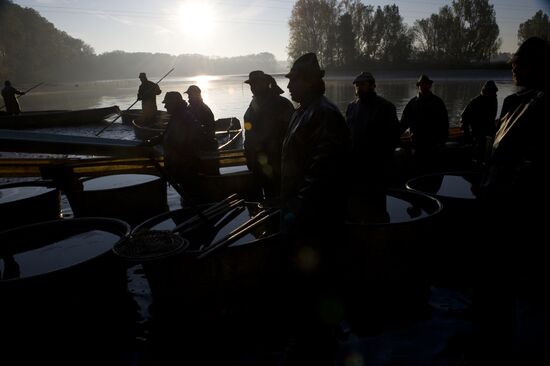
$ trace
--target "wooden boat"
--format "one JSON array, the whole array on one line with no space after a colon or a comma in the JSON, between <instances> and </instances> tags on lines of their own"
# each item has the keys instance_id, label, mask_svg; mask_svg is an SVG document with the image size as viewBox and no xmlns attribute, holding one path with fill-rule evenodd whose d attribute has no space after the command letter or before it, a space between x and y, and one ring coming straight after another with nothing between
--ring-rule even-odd
<instances>
[{"instance_id":1,"label":"wooden boat","mask_svg":"<svg viewBox=\"0 0 550 366\"><path fill-rule=\"evenodd\" d=\"M7 129L26 129L45 128L69 126L82 125L97 123L112 115L121 113L118 106L80 110L60 110L23 112L17 116L11 115L0 115L0 128Z\"/></svg>"},{"instance_id":2,"label":"wooden boat","mask_svg":"<svg viewBox=\"0 0 550 366\"><path fill-rule=\"evenodd\" d=\"M121 111L121 119L123 124L130 125L134 121L138 121L143 120L143 111L140 109L132 109L128 110ZM169 119L169 115L167 111L158 110L156 114L158 122L165 121L167 122Z\"/></svg>"},{"instance_id":3,"label":"wooden boat","mask_svg":"<svg viewBox=\"0 0 550 366\"><path fill-rule=\"evenodd\" d=\"M215 136L218 142L218 150L224 150L239 149L243 147L244 137L244 133L239 121L237 118L232 117L228 118L218 119L216 122L216 129ZM139 120L132 120L131 124L133 128L136 139L143 141L157 137L163 133L167 125L168 121L162 121L159 123L152 126L142 125Z\"/></svg>"},{"instance_id":4,"label":"wooden boat","mask_svg":"<svg viewBox=\"0 0 550 366\"><path fill-rule=\"evenodd\" d=\"M136 138L140 140L146 140L158 136L163 133L169 121L169 114L162 112L157 119L157 123L145 125L140 118L134 118L129 122L133 127ZM219 118L215 122L215 132L228 132L242 129L239 119L235 117Z\"/></svg>"}]
</instances>

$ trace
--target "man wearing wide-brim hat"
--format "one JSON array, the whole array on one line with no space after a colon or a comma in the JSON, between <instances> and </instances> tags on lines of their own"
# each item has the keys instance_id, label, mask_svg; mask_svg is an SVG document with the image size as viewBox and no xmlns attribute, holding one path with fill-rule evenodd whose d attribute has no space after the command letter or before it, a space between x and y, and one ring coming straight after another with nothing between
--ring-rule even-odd
<instances>
[{"instance_id":1,"label":"man wearing wide-brim hat","mask_svg":"<svg viewBox=\"0 0 550 366\"><path fill-rule=\"evenodd\" d=\"M325 91L324 74L314 53L308 53L296 59L290 71L286 76L289 80L288 87L291 97L299 106L293 115L283 144L282 157L282 226L289 278L286 289L290 293L285 298L292 299L292 305L285 307L297 337L295 352L290 352L290 364L327 365L335 347L330 337L335 331L321 321L324 315L318 312L323 308L321 301L334 291L338 272L335 266L341 253L340 244L346 205L346 166L350 144L349 131L344 118L338 108L324 96Z\"/></svg>"},{"instance_id":2,"label":"man wearing wide-brim hat","mask_svg":"<svg viewBox=\"0 0 550 366\"><path fill-rule=\"evenodd\" d=\"M294 112L294 107L290 101L280 95L284 92L277 84L274 78L260 70L250 72L248 79L243 82L249 84L253 97L251 102L244 115L245 139L244 145L248 168L253 172L257 182L263 190L264 198L269 199L280 198L281 176L281 153L283 140L291 117Z\"/></svg>"},{"instance_id":3,"label":"man wearing wide-brim hat","mask_svg":"<svg viewBox=\"0 0 550 366\"><path fill-rule=\"evenodd\" d=\"M418 94L407 103L401 117L401 131L410 130L413 152L418 173L426 173L435 170L439 168L442 151L448 136L449 123L447 109L442 99L436 95L432 93L431 89L433 82L426 74L421 74L416 83Z\"/></svg>"}]
</instances>

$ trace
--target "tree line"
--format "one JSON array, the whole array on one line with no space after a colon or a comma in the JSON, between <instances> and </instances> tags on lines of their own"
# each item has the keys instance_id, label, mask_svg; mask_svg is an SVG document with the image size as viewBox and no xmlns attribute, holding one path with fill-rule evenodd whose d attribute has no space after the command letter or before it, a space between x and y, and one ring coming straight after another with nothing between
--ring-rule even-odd
<instances>
[{"instance_id":1,"label":"tree line","mask_svg":"<svg viewBox=\"0 0 550 366\"><path fill-rule=\"evenodd\" d=\"M295 2L289 22L290 34L288 49L289 56L292 61L306 52L315 52L325 68L334 70L356 68L366 64L384 66L436 65L440 67L460 67L477 66L489 63L490 59L500 50L501 42L494 7L488 0L453 0L451 4L443 6L439 11L426 18L416 20L412 27L405 24L396 4L375 7L360 0L299 0ZM539 10L533 17L520 25L518 31L519 42L534 34L550 40L550 23L546 14Z\"/></svg>"},{"instance_id":2,"label":"tree line","mask_svg":"<svg viewBox=\"0 0 550 366\"><path fill-rule=\"evenodd\" d=\"M268 72L285 71L286 62L283 66L272 54L267 52L237 57L211 57L195 54L174 55L159 53L113 51L96 55L92 47L83 41L72 37L57 28L33 9L22 7L7 0L0 0L0 81L8 79L19 82L40 80L61 81L117 79L122 78L137 78L139 72L146 72L150 75L163 75L172 67L176 68L170 76L188 76L202 74L243 74L255 69L262 69Z\"/></svg>"},{"instance_id":3,"label":"tree line","mask_svg":"<svg viewBox=\"0 0 550 366\"><path fill-rule=\"evenodd\" d=\"M358 0L298 0L294 5L289 23L290 28L289 59L293 60L306 52L315 52L326 69L351 71L366 65L383 65L410 67L416 63L449 67L459 67L484 63L498 51L500 44L499 31L493 6L486 0L455 0L427 18L418 20L410 27L405 24L396 4L375 7ZM174 55L159 53L113 51L97 55L90 45L59 30L33 9L22 7L7 0L0 0L0 80L11 79L19 82L41 80L97 80L121 78L135 78L141 70L153 75L163 75L166 71L175 66L172 76L187 76L201 74L243 74L255 69L261 69L267 72L286 71L286 64L276 60L274 55L268 52L237 57L211 57L195 54ZM534 16L520 25L518 31L518 42L534 35L550 40L550 24L548 16L539 10Z\"/></svg>"}]
</instances>

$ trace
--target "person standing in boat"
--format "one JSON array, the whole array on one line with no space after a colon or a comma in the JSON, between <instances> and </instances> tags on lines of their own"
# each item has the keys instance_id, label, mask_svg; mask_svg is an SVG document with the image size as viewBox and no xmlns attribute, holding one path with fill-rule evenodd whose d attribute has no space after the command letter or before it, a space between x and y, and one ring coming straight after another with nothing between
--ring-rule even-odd
<instances>
[{"instance_id":1,"label":"person standing in boat","mask_svg":"<svg viewBox=\"0 0 550 366\"><path fill-rule=\"evenodd\" d=\"M283 140L291 117L295 110L293 104L287 99L281 96L283 91L276 83L273 77L264 73L263 71L258 70L250 72L249 77L245 82L249 84L253 97L251 102L244 115L245 138L244 147L248 167L255 175L257 181L262 188L266 199L279 197L281 182L281 152Z\"/></svg>"},{"instance_id":2,"label":"person standing in boat","mask_svg":"<svg viewBox=\"0 0 550 366\"><path fill-rule=\"evenodd\" d=\"M415 159L418 171L423 173L435 170L439 167L439 163L444 146L448 136L449 123L447 109L442 99L436 95L432 93L431 89L433 82L427 75L422 74L419 78L416 84L418 91L418 95L412 98L405 107L400 121L402 133L409 129L410 131Z\"/></svg>"},{"instance_id":3,"label":"person standing in boat","mask_svg":"<svg viewBox=\"0 0 550 366\"><path fill-rule=\"evenodd\" d=\"M145 124L153 124L156 120L157 109L156 96L161 94L161 90L158 84L148 80L146 75L143 71L139 75L139 79L141 80L141 84L138 90L137 99L142 101L142 106L143 120Z\"/></svg>"},{"instance_id":4,"label":"person standing in boat","mask_svg":"<svg viewBox=\"0 0 550 366\"><path fill-rule=\"evenodd\" d=\"M163 102L167 111L170 115L170 119L167 127L162 137L165 165L168 172L187 192L196 197L198 195L200 184L200 179L199 175L205 173L200 158L200 152L205 150L207 143L204 137L205 135L203 128L196 118L189 112L187 104L180 93L175 91L166 92Z\"/></svg>"},{"instance_id":5,"label":"person standing in boat","mask_svg":"<svg viewBox=\"0 0 550 366\"><path fill-rule=\"evenodd\" d=\"M13 87L10 81L6 80L4 84L4 87L1 92L2 96L4 100L4 104L8 115L17 115L21 113L20 107L16 95L25 95L25 92L22 92Z\"/></svg>"},{"instance_id":6,"label":"person standing in boat","mask_svg":"<svg viewBox=\"0 0 550 366\"><path fill-rule=\"evenodd\" d=\"M350 143L349 129L338 107L325 97L324 71L320 67L315 53L307 53L297 59L286 76L289 80L288 87L292 100L300 104L291 119L282 148L282 165L281 184L283 245L286 250L286 261L287 277L286 286L290 324L294 326L296 345L288 351L289 365L332 365L334 361L334 332L340 317L326 317L322 310L324 305L331 304L338 307L343 305L338 290L340 286L338 268L342 251L342 237L347 195L347 162Z\"/></svg>"},{"instance_id":7,"label":"person standing in boat","mask_svg":"<svg viewBox=\"0 0 550 366\"><path fill-rule=\"evenodd\" d=\"M394 152L400 141L400 129L395 106L390 102L376 94L376 83L372 74L368 72L362 72L353 82L357 99L348 105L346 113L346 119L351 132L352 144L351 158L352 192L349 203L350 213L356 219L364 218L376 222L388 220L386 209L386 195L385 190L388 184L389 172L393 162Z\"/></svg>"},{"instance_id":8,"label":"person standing in boat","mask_svg":"<svg viewBox=\"0 0 550 366\"><path fill-rule=\"evenodd\" d=\"M550 132L550 45L548 41L537 37L530 37L521 44L511 59L513 81L522 90L505 98L499 129L496 133L486 173L482 181L479 197L487 234L480 247L477 291L473 306L477 311L478 347L482 364L546 365L548 361L548 341L550 337L550 327L548 313L550 306L550 297L548 293L550 274L548 245L546 241L548 222L545 213L550 206L547 175L550 164L550 151L548 147Z\"/></svg>"},{"instance_id":9,"label":"person standing in boat","mask_svg":"<svg viewBox=\"0 0 550 366\"><path fill-rule=\"evenodd\" d=\"M215 120L213 112L207 104L203 100L200 88L196 85L190 85L184 93L188 94L189 110L201 124L207 136L208 146L208 151L216 151L218 146L215 136Z\"/></svg>"},{"instance_id":10,"label":"person standing in boat","mask_svg":"<svg viewBox=\"0 0 550 366\"><path fill-rule=\"evenodd\" d=\"M492 144L496 130L496 118L498 106L497 95L498 89L494 81L490 80L483 85L480 95L470 101L464 110L461 115L462 128L464 132L464 138L466 142L473 144L474 154L473 159L480 164L485 164L487 158L488 150Z\"/></svg>"}]
</instances>

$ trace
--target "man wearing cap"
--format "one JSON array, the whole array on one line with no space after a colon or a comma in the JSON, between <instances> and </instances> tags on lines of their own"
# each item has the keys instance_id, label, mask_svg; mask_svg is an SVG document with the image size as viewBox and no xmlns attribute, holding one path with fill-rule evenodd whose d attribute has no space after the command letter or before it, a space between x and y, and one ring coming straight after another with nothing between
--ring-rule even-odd
<instances>
[{"instance_id":1,"label":"man wearing cap","mask_svg":"<svg viewBox=\"0 0 550 366\"><path fill-rule=\"evenodd\" d=\"M497 95L498 89L494 81L490 80L483 85L480 94L470 101L464 110L461 115L462 128L464 132L464 137L466 142L473 143L474 155L474 160L480 164L485 164L487 157L487 153L488 149L492 144L496 130L496 118L498 106Z\"/></svg>"},{"instance_id":2,"label":"man wearing cap","mask_svg":"<svg viewBox=\"0 0 550 366\"><path fill-rule=\"evenodd\" d=\"M431 89L433 82L427 75L422 74L419 78L416 84L418 91L418 95L412 98L407 104L402 114L401 121L401 132L405 132L408 128L410 131L417 168L420 172L426 172L432 170L437 169L440 155L448 136L449 123L447 110L445 105L441 98L432 93Z\"/></svg>"},{"instance_id":3,"label":"man wearing cap","mask_svg":"<svg viewBox=\"0 0 550 366\"><path fill-rule=\"evenodd\" d=\"M290 101L280 95L284 92L275 82L274 78L259 70L251 71L245 83L249 84L253 97L251 102L244 115L245 139L244 145L248 168L253 172L258 183L262 188L266 199L279 197L281 182L281 153L283 140L291 117L294 112L294 107Z\"/></svg>"},{"instance_id":4,"label":"man wearing cap","mask_svg":"<svg viewBox=\"0 0 550 366\"><path fill-rule=\"evenodd\" d=\"M163 143L165 164L169 174L185 189L192 195L197 195L199 190L199 174L204 173L199 156L201 151L205 150L206 143L205 134L203 128L193 115L188 111L187 104L180 93L175 91L166 92L163 102L167 111L170 115L170 120L163 136Z\"/></svg>"},{"instance_id":5,"label":"man wearing cap","mask_svg":"<svg viewBox=\"0 0 550 366\"><path fill-rule=\"evenodd\" d=\"M204 103L201 93L201 89L196 85L190 85L185 92L188 96L189 108L190 113L198 120L203 127L207 137L207 147L208 151L216 151L218 146L215 136L215 120L214 115L209 106Z\"/></svg>"},{"instance_id":6,"label":"man wearing cap","mask_svg":"<svg viewBox=\"0 0 550 366\"><path fill-rule=\"evenodd\" d=\"M376 81L370 72L362 72L353 82L357 99L348 105L346 113L346 119L351 132L352 144L351 159L352 185L353 193L350 199L350 208L352 214L375 220L387 218L385 203L385 191L389 169L393 161L394 151L400 140L400 129L395 107L392 103L377 95L375 91Z\"/></svg>"},{"instance_id":7,"label":"man wearing cap","mask_svg":"<svg viewBox=\"0 0 550 366\"><path fill-rule=\"evenodd\" d=\"M141 72L139 76L141 83L138 90L137 99L142 101L142 110L144 122L150 124L154 123L156 119L157 107L156 100L156 96L161 94L161 90L158 84L148 80L145 73Z\"/></svg>"},{"instance_id":8,"label":"man wearing cap","mask_svg":"<svg viewBox=\"0 0 550 366\"><path fill-rule=\"evenodd\" d=\"M550 306L548 291L550 272L548 243L545 238L548 234L548 209L550 205L547 176L550 165L550 151L548 141L550 134L550 47L549 41L536 37L531 37L522 43L513 56L511 63L514 82L521 90L505 99L499 128L495 136L487 170L481 185L480 200L486 220L487 236L481 243L478 291L479 297L473 298L478 310L479 348L485 357L481 362L494 364L541 365L548 363L548 341L550 337L550 327L548 313Z\"/></svg>"},{"instance_id":9,"label":"man wearing cap","mask_svg":"<svg viewBox=\"0 0 550 366\"><path fill-rule=\"evenodd\" d=\"M289 294L286 298L293 300L289 307L291 324L296 326L297 346L289 353L290 365L318 365L333 364L332 353L334 349L331 337L339 317L325 318L322 309L327 303L342 305L341 299L337 293L339 286L337 266L342 253L341 242L347 197L346 182L346 167L350 143L349 129L339 109L325 97L324 71L320 67L315 53L308 53L298 58L286 76L289 80L288 87L292 99L299 104L291 119L283 144L282 157L282 232L288 259L286 263L289 276L288 285Z\"/></svg>"},{"instance_id":10,"label":"man wearing cap","mask_svg":"<svg viewBox=\"0 0 550 366\"><path fill-rule=\"evenodd\" d=\"M4 100L4 104L8 115L17 115L21 112L19 104L16 95L23 95L26 93L20 91L13 87L10 81L6 80L4 84L4 87L1 92L2 96Z\"/></svg>"}]
</instances>

